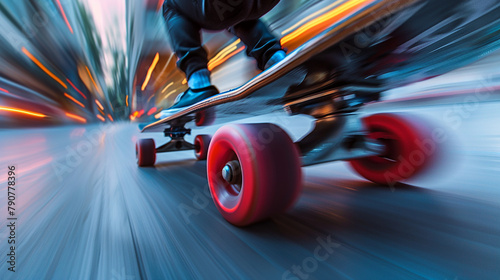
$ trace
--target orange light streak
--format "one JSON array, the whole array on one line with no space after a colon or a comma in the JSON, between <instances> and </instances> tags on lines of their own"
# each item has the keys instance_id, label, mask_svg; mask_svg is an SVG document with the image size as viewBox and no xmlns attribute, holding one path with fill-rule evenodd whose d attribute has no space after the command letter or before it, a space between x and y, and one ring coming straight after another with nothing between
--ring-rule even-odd
<instances>
[{"instance_id":1,"label":"orange light streak","mask_svg":"<svg viewBox=\"0 0 500 280\"><path fill-rule=\"evenodd\" d=\"M46 117L46 115L33 112L20 109L5 107L0 106L0 111L4 111L17 113L24 114L32 116L41 118Z\"/></svg>"},{"instance_id":2,"label":"orange light streak","mask_svg":"<svg viewBox=\"0 0 500 280\"><path fill-rule=\"evenodd\" d=\"M217 67L218 66L222 64L235 55L239 53L245 49L245 46L243 46L241 47L235 51L227 55L216 61L211 64L208 65L208 70L211 71Z\"/></svg>"},{"instance_id":3,"label":"orange light streak","mask_svg":"<svg viewBox=\"0 0 500 280\"><path fill-rule=\"evenodd\" d=\"M222 50L214 57L209 61L208 66L208 70L210 71L222 63L223 62L219 62L224 59L227 55L230 55L233 51L237 50L237 46L241 41L242 40L238 39L226 47ZM227 59L223 60L226 61Z\"/></svg>"},{"instance_id":4,"label":"orange light streak","mask_svg":"<svg viewBox=\"0 0 500 280\"><path fill-rule=\"evenodd\" d=\"M80 106L84 108L85 108L85 106L74 98L68 94L66 93L63 94L67 97L67 98L71 100Z\"/></svg>"},{"instance_id":5,"label":"orange light streak","mask_svg":"<svg viewBox=\"0 0 500 280\"><path fill-rule=\"evenodd\" d=\"M68 88L66 84L62 81L54 74L50 71L37 59L25 48L23 46L22 49L23 53L29 57L33 62L47 74L66 89Z\"/></svg>"},{"instance_id":6,"label":"orange light streak","mask_svg":"<svg viewBox=\"0 0 500 280\"><path fill-rule=\"evenodd\" d=\"M98 114L96 115L98 119L99 118L102 122L106 122L105 121L104 117Z\"/></svg>"},{"instance_id":7,"label":"orange light streak","mask_svg":"<svg viewBox=\"0 0 500 280\"><path fill-rule=\"evenodd\" d=\"M107 115L109 119L113 122L114 122L114 120L110 114Z\"/></svg>"},{"instance_id":8,"label":"orange light streak","mask_svg":"<svg viewBox=\"0 0 500 280\"><path fill-rule=\"evenodd\" d=\"M324 8L320 9L320 10L304 18L292 26L288 28L282 32L282 35L285 35L289 33L293 30L307 22L317 17L327 11L338 5L339 3L343 1L344 0L341 0L337 1Z\"/></svg>"},{"instance_id":9,"label":"orange light streak","mask_svg":"<svg viewBox=\"0 0 500 280\"><path fill-rule=\"evenodd\" d=\"M98 89L97 85L94 79L93 78L93 77L90 72L89 68L86 66L86 69L88 74L96 89L97 91Z\"/></svg>"},{"instance_id":10,"label":"orange light streak","mask_svg":"<svg viewBox=\"0 0 500 280\"><path fill-rule=\"evenodd\" d=\"M151 78L152 73L154 70L159 60L159 53L157 52L153 61L147 73L146 79L145 79L143 84L141 90L144 91Z\"/></svg>"},{"instance_id":11,"label":"orange light streak","mask_svg":"<svg viewBox=\"0 0 500 280\"><path fill-rule=\"evenodd\" d=\"M170 83L160 92L163 93L170 87L175 83L173 82Z\"/></svg>"},{"instance_id":12,"label":"orange light streak","mask_svg":"<svg viewBox=\"0 0 500 280\"><path fill-rule=\"evenodd\" d=\"M88 121L84 118L73 114L67 113L64 115L68 116L68 117L80 122L85 123Z\"/></svg>"},{"instance_id":13,"label":"orange light streak","mask_svg":"<svg viewBox=\"0 0 500 280\"><path fill-rule=\"evenodd\" d=\"M309 35L314 35L319 33L324 30L330 26L335 22L337 22L349 14L360 8L363 4L367 5L374 0L353 0L347 2L336 8L314 19L300 27L281 39L281 44L286 45L299 38L300 37L302 38Z\"/></svg>"},{"instance_id":14,"label":"orange light streak","mask_svg":"<svg viewBox=\"0 0 500 280\"><path fill-rule=\"evenodd\" d=\"M104 109L101 103L96 99L95 102L101 110L105 110Z\"/></svg>"}]
</instances>

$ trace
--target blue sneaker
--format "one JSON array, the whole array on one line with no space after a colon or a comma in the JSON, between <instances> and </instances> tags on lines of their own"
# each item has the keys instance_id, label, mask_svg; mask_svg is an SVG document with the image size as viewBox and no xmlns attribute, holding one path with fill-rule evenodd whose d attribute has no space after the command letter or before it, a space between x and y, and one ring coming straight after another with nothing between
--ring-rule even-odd
<instances>
[{"instance_id":1,"label":"blue sneaker","mask_svg":"<svg viewBox=\"0 0 500 280\"><path fill-rule=\"evenodd\" d=\"M214 86L209 86L204 88L194 89L190 88L184 92L178 95L174 103L174 105L167 109L160 112L160 118L164 118L186 109L188 107L213 96L219 94L219 90Z\"/></svg>"},{"instance_id":2,"label":"blue sneaker","mask_svg":"<svg viewBox=\"0 0 500 280\"><path fill-rule=\"evenodd\" d=\"M280 50L276 52L273 55L266 64L265 67L265 69L267 69L278 63L284 59L286 58L286 53L284 50Z\"/></svg>"}]
</instances>

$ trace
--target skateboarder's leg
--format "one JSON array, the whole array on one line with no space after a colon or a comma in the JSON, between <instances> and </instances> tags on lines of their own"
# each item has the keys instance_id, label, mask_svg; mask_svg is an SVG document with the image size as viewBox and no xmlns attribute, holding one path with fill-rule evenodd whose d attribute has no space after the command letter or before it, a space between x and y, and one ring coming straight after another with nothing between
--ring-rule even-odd
<instances>
[{"instance_id":1,"label":"skateboarder's leg","mask_svg":"<svg viewBox=\"0 0 500 280\"><path fill-rule=\"evenodd\" d=\"M247 55L256 59L259 69L263 70L282 60L285 56L285 53L282 48L279 40L272 34L264 23L260 20L249 20L240 23L230 28L230 31L236 36L240 38L247 47Z\"/></svg>"},{"instance_id":2,"label":"skateboarder's leg","mask_svg":"<svg viewBox=\"0 0 500 280\"><path fill-rule=\"evenodd\" d=\"M208 61L206 50L202 47L201 37L200 33L201 29L197 24L185 17L169 6L165 5L164 8L164 15L170 40L174 51L178 58L177 67L185 73L188 80L191 78L192 74L200 70L206 70Z\"/></svg>"},{"instance_id":3,"label":"skateboarder's leg","mask_svg":"<svg viewBox=\"0 0 500 280\"><path fill-rule=\"evenodd\" d=\"M217 89L211 85L210 77L210 73L207 68L208 59L206 50L202 47L201 37L200 33L201 29L199 25L185 17L174 9L168 5L164 5L163 13L172 46L178 58L177 67L185 73L188 81L189 89L178 97L173 107L182 107L190 105L219 93Z\"/></svg>"}]
</instances>

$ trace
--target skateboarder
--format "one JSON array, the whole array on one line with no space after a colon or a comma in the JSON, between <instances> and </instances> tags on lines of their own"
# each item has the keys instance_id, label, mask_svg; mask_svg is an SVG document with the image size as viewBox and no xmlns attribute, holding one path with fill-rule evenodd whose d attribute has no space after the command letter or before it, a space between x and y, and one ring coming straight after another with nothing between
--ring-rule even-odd
<instances>
[{"instance_id":1,"label":"skateboarder","mask_svg":"<svg viewBox=\"0 0 500 280\"><path fill-rule=\"evenodd\" d=\"M280 0L165 0L163 6L163 14L173 48L178 58L177 66L186 74L189 89L178 96L172 108L179 109L196 103L220 92L211 84L210 73L207 67L208 62L207 53L202 45L200 29L213 30L228 30L233 34L241 39L247 48L247 55L256 59L259 69L263 70L282 60L286 54L277 38L271 34L266 25L259 19L277 4Z\"/></svg>"}]
</instances>

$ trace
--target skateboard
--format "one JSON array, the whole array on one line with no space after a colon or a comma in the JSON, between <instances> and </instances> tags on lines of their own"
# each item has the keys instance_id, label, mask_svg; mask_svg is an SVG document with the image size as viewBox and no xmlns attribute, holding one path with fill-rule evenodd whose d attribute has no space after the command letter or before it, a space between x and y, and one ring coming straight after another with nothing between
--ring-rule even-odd
<instances>
[{"instance_id":1,"label":"skateboard","mask_svg":"<svg viewBox=\"0 0 500 280\"><path fill-rule=\"evenodd\" d=\"M238 226L245 226L283 212L290 208L298 198L302 187L301 167L338 160L346 160L359 175L377 184L391 185L411 179L431 165L433 155L425 152L424 146L433 138L429 130L418 117L393 113L381 113L362 118L358 110L366 104L379 101L384 91L442 74L459 67L498 47L500 39L499 3L479 4L471 0L448 1L394 0L370 0L366 1L344 1L337 6L344 13L336 23L289 54L285 59L241 86L200 102L172 115L144 127L141 132L162 132L170 140L165 144L157 147L153 139L140 139L136 145L137 162L140 167L155 165L157 153L194 150L197 160L207 160L207 176L211 194L218 210L227 221ZM314 129L294 143L284 129L272 123L241 124L226 123L282 110L291 115L305 114L314 117ZM220 127L214 135L197 135L191 144L183 138L198 127L215 125Z\"/></svg>"}]
</instances>

